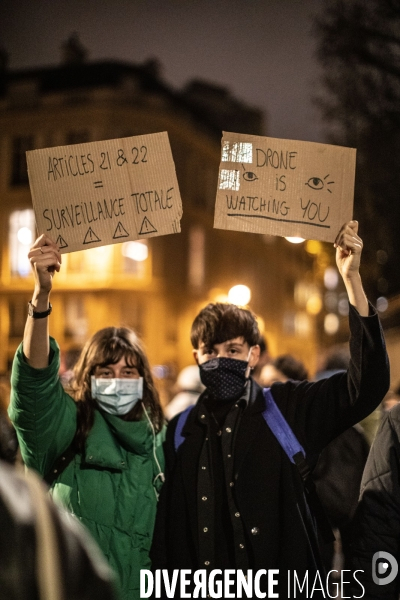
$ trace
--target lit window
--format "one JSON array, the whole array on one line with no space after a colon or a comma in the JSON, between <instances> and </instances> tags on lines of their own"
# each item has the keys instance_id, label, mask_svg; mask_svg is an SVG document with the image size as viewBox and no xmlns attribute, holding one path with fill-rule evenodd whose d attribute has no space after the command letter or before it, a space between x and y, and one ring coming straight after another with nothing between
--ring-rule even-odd
<instances>
[{"instance_id":1,"label":"lit window","mask_svg":"<svg viewBox=\"0 0 400 600\"><path fill-rule=\"evenodd\" d=\"M35 225L34 212L31 208L26 210L16 211L12 212L10 216L9 239L11 274L24 277L30 274L30 263L28 257L29 248L33 244L35 237Z\"/></svg>"}]
</instances>

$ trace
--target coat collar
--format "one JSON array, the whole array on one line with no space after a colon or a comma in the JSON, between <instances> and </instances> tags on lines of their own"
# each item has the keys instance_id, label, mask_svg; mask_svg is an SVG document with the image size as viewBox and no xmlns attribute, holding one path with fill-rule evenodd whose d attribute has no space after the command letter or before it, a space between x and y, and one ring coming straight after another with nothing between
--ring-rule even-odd
<instances>
[{"instance_id":1,"label":"coat collar","mask_svg":"<svg viewBox=\"0 0 400 600\"><path fill-rule=\"evenodd\" d=\"M86 441L85 454L83 462L106 468L123 470L128 468L126 456L126 452L147 456L152 452L152 436L146 421L124 421L117 416L105 414L96 410L94 422L93 426Z\"/></svg>"},{"instance_id":2,"label":"coat collar","mask_svg":"<svg viewBox=\"0 0 400 600\"><path fill-rule=\"evenodd\" d=\"M258 433L263 424L263 420L259 415L265 410L265 399L261 387L252 379L252 384L248 408L244 411L238 432L235 444L235 450L234 461L235 473L239 472L245 457L258 438Z\"/></svg>"},{"instance_id":3,"label":"coat collar","mask_svg":"<svg viewBox=\"0 0 400 600\"><path fill-rule=\"evenodd\" d=\"M265 408L265 399L263 394L262 389L255 380L251 379L251 389L249 403L249 411L251 414L256 413L263 412Z\"/></svg>"},{"instance_id":4,"label":"coat collar","mask_svg":"<svg viewBox=\"0 0 400 600\"><path fill-rule=\"evenodd\" d=\"M261 420L254 420L254 417L265 410L265 399L261 388L254 380L250 378L251 386L248 405L243 414L242 420L236 445L239 456L244 455L251 444L248 442L255 439L255 429L259 427ZM207 394L205 390L200 396L197 403L189 414L182 430L183 437L194 437L189 444L201 444L203 439L205 424L202 422L201 415L202 402Z\"/></svg>"},{"instance_id":5,"label":"coat collar","mask_svg":"<svg viewBox=\"0 0 400 600\"><path fill-rule=\"evenodd\" d=\"M250 391L249 395L246 399L248 405L244 413L250 414L262 412L265 408L265 400L262 392L262 388L250 377ZM194 409L190 412L182 431L183 436L189 435L193 432L193 428L196 421L201 423L200 414L202 403L207 397L207 390L205 390L199 397Z\"/></svg>"}]
</instances>

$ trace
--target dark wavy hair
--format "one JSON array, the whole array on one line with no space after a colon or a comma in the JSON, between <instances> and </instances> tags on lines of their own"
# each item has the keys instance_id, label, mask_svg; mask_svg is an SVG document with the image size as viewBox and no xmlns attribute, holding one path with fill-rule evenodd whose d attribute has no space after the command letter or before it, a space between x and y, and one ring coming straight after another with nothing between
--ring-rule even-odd
<instances>
[{"instance_id":1,"label":"dark wavy hair","mask_svg":"<svg viewBox=\"0 0 400 600\"><path fill-rule=\"evenodd\" d=\"M75 438L75 445L79 451L83 451L86 439L93 425L97 401L91 395L91 377L94 373L96 366L103 367L110 364L117 364L124 356L128 365L137 368L141 377L143 377L143 396L142 401L147 410L156 432L161 430L164 420L158 393L154 384L148 360L141 342L133 330L125 327L108 327L98 331L87 341L73 370L73 377L69 385L69 390L78 405L77 422L77 430ZM128 421L137 421L142 419L143 415L142 403L138 402L122 419Z\"/></svg>"},{"instance_id":2,"label":"dark wavy hair","mask_svg":"<svg viewBox=\"0 0 400 600\"><path fill-rule=\"evenodd\" d=\"M239 307L233 304L225 303L211 303L202 309L193 322L191 330L191 341L193 348L198 349L201 342L208 346L224 342L239 337L243 337L250 347L259 344L260 334L256 317L251 311Z\"/></svg>"}]
</instances>

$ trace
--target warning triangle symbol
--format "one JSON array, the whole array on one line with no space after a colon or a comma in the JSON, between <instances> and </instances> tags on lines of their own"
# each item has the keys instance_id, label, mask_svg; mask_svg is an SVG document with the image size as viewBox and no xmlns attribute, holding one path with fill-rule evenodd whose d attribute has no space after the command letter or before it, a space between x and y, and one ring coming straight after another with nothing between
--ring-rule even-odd
<instances>
[{"instance_id":1,"label":"warning triangle symbol","mask_svg":"<svg viewBox=\"0 0 400 600\"><path fill-rule=\"evenodd\" d=\"M139 235L153 233L157 232L157 230L151 223L148 219L147 217L144 217L139 234Z\"/></svg>"},{"instance_id":2,"label":"warning triangle symbol","mask_svg":"<svg viewBox=\"0 0 400 600\"><path fill-rule=\"evenodd\" d=\"M67 243L61 235L59 235L56 241L56 243L60 249L62 249L68 247L68 245Z\"/></svg>"},{"instance_id":3,"label":"warning triangle symbol","mask_svg":"<svg viewBox=\"0 0 400 600\"><path fill-rule=\"evenodd\" d=\"M124 238L122 237L127 237L130 235L129 234L121 223L122 222L118 222L118 224L114 233L113 238L113 239Z\"/></svg>"},{"instance_id":4,"label":"warning triangle symbol","mask_svg":"<svg viewBox=\"0 0 400 600\"><path fill-rule=\"evenodd\" d=\"M83 244L88 244L101 241L99 237L95 234L91 227L89 227L84 239Z\"/></svg>"}]
</instances>

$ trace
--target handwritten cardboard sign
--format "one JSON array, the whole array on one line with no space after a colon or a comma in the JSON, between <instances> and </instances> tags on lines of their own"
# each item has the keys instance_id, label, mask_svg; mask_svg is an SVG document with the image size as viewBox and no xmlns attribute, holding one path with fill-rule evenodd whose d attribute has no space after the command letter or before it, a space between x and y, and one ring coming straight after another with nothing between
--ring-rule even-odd
<instances>
[{"instance_id":1,"label":"handwritten cardboard sign","mask_svg":"<svg viewBox=\"0 0 400 600\"><path fill-rule=\"evenodd\" d=\"M167 132L154 134L35 150L27 152L28 173L37 226L39 234L46 233L59 245L62 253L111 244L180 232L180 219L182 215L182 205Z\"/></svg>"},{"instance_id":2,"label":"handwritten cardboard sign","mask_svg":"<svg viewBox=\"0 0 400 600\"><path fill-rule=\"evenodd\" d=\"M356 149L309 142L296 141L224 132L222 140L222 150L215 210L214 227L224 229L285 236L293 236L333 242L341 226L352 217L353 205Z\"/></svg>"}]
</instances>

